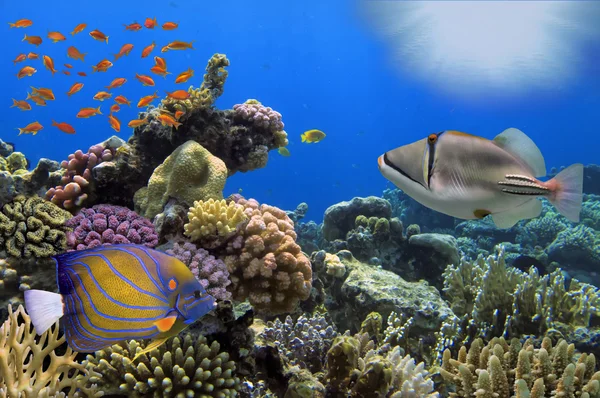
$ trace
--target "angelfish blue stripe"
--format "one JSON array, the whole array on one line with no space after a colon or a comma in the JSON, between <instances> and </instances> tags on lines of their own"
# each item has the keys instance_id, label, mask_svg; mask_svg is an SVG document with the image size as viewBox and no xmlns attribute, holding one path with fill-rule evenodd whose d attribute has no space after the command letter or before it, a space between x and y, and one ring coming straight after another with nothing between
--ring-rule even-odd
<instances>
[{"instance_id":1,"label":"angelfish blue stripe","mask_svg":"<svg viewBox=\"0 0 600 398\"><path fill-rule=\"evenodd\" d=\"M118 276L129 284L133 288L141 293L146 294L159 300L167 304L169 303L165 296L161 297L153 293L140 288L114 268L111 262L102 254L94 254L88 256L95 256L99 257L104 260L113 273ZM70 261L66 264L70 267L74 264Z\"/></svg>"},{"instance_id":2,"label":"angelfish blue stripe","mask_svg":"<svg viewBox=\"0 0 600 398\"><path fill-rule=\"evenodd\" d=\"M128 305L121 302L117 300L112 297L102 288L92 272L88 264L81 262L70 264L71 265L80 265L88 270L88 275L92 280L95 285L102 294L108 299L112 302L116 304L129 309L152 310L163 310L165 311L170 310L170 306L142 306ZM87 290L82 283L81 288L87 292ZM69 268L69 271L77 272Z\"/></svg>"},{"instance_id":3,"label":"angelfish blue stripe","mask_svg":"<svg viewBox=\"0 0 600 398\"><path fill-rule=\"evenodd\" d=\"M156 281L150 273L146 266L145 262L136 254L127 249L120 247L116 246L114 249L125 252L137 259L140 264L148 277L159 291L164 295L167 296L168 294L164 289L165 284L163 280L163 283L161 287L157 281ZM142 251L150 258L151 258L155 265L156 266L157 274L162 281L162 277L160 271L160 265L152 255L141 248L136 248Z\"/></svg>"},{"instance_id":4,"label":"angelfish blue stripe","mask_svg":"<svg viewBox=\"0 0 600 398\"><path fill-rule=\"evenodd\" d=\"M161 268L160 264L159 263L155 257L149 253L147 249L143 247L138 248L147 254L153 261L155 264L157 272L157 274L163 286L168 286L168 284L164 279L162 275ZM162 254L166 256L168 256L168 255L161 253Z\"/></svg>"}]
</instances>

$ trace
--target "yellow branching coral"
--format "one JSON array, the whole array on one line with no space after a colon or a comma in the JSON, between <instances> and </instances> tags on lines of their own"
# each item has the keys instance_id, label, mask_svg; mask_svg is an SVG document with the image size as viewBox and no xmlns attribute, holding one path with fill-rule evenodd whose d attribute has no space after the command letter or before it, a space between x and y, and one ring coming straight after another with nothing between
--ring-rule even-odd
<instances>
[{"instance_id":1,"label":"yellow branching coral","mask_svg":"<svg viewBox=\"0 0 600 398\"><path fill-rule=\"evenodd\" d=\"M91 376L100 376L92 370L86 370L84 366L75 361L76 353L68 346L63 355L58 355L55 350L66 342L64 335L59 338L59 325L55 324L38 338L32 325L29 317L21 305L14 313L10 304L8 310L8 318L0 328L0 397L16 398L64 396L69 397L96 397L103 396L102 392L97 391L95 385L89 385Z\"/></svg>"},{"instance_id":2,"label":"yellow branching coral","mask_svg":"<svg viewBox=\"0 0 600 398\"><path fill-rule=\"evenodd\" d=\"M229 354L220 350L220 346L216 341L209 345L205 337L199 336L196 340L188 333L182 339L176 337L146 354L141 355L134 363L131 359L145 346L133 340L98 351L93 355L88 355L84 363L87 368L100 374L91 380L97 382L100 388L108 394L126 395L128 397L171 397L224 398L237 396L241 381L236 375L236 362L229 360Z\"/></svg>"},{"instance_id":3,"label":"yellow branching coral","mask_svg":"<svg viewBox=\"0 0 600 398\"><path fill-rule=\"evenodd\" d=\"M218 200L210 199L206 201L195 201L193 207L190 207L188 214L189 223L184 226L186 236L190 237L191 241L197 242L201 242L206 246L213 247L225 242L229 238L238 231L241 226L247 219L243 206L231 201L228 203L224 200Z\"/></svg>"},{"instance_id":4,"label":"yellow branching coral","mask_svg":"<svg viewBox=\"0 0 600 398\"><path fill-rule=\"evenodd\" d=\"M510 344L503 338L495 338L485 347L481 339L474 340L469 350L463 345L454 360L449 350L444 351L440 373L454 392L450 393L449 397L504 398L519 397L524 398L565 397L600 398L600 372L595 372L596 362L594 354L582 354L576 359L574 346L561 339L553 348L550 338L544 338L540 348L535 348L531 339L522 345L518 339L512 339Z\"/></svg>"},{"instance_id":5,"label":"yellow branching coral","mask_svg":"<svg viewBox=\"0 0 600 398\"><path fill-rule=\"evenodd\" d=\"M66 246L66 233L68 229L64 224L72 215L50 202L38 197L17 196L11 203L4 205L0 211L0 248L4 248L10 256L27 258L32 257L48 257L60 253Z\"/></svg>"}]
</instances>

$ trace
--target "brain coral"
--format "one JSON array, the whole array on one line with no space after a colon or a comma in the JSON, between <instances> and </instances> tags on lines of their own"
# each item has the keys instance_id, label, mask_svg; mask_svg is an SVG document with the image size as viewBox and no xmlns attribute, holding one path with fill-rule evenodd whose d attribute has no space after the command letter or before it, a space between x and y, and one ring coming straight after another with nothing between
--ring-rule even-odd
<instances>
[{"instance_id":1,"label":"brain coral","mask_svg":"<svg viewBox=\"0 0 600 398\"><path fill-rule=\"evenodd\" d=\"M222 258L227 266L232 280L232 290L234 299L243 300L247 298L257 311L272 314L292 312L300 301L308 298L312 284L312 271L310 261L302 252L300 247L296 242L297 237L293 223L283 210L269 205L260 205L253 199L236 198L237 204L244 206L244 212L250 221L240 231L238 236L229 243Z\"/></svg>"},{"instance_id":2,"label":"brain coral","mask_svg":"<svg viewBox=\"0 0 600 398\"><path fill-rule=\"evenodd\" d=\"M191 205L197 200L222 199L222 193L228 173L227 168L222 160L214 156L200 144L190 140L178 147L167 157L163 163L156 168L149 180L147 188L143 188L136 193L135 203L140 207L142 215L151 219L163 211L164 206L170 198L174 198L186 205Z\"/></svg>"},{"instance_id":3,"label":"brain coral","mask_svg":"<svg viewBox=\"0 0 600 398\"><path fill-rule=\"evenodd\" d=\"M62 252L66 246L66 233L68 229L65 223L71 215L57 206L38 197L30 197L18 196L11 202L2 207L0 213L0 248L4 248L9 255L15 257L48 257Z\"/></svg>"},{"instance_id":4,"label":"brain coral","mask_svg":"<svg viewBox=\"0 0 600 398\"><path fill-rule=\"evenodd\" d=\"M158 243L158 238L153 225L150 221L140 216L135 212L123 207L108 205L97 205L92 208L81 210L78 214L67 221L66 225L74 230L67 233L67 244L70 249L77 250L112 244L129 243L142 244L151 248L155 247Z\"/></svg>"}]
</instances>

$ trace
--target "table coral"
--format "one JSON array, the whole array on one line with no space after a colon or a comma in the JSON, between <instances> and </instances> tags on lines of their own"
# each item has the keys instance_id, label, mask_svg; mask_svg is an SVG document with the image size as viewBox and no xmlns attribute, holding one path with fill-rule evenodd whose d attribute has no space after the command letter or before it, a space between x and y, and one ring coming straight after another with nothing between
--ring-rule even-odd
<instances>
[{"instance_id":1,"label":"table coral","mask_svg":"<svg viewBox=\"0 0 600 398\"><path fill-rule=\"evenodd\" d=\"M57 206L38 197L31 197L17 196L14 201L3 206L0 211L0 245L10 256L26 258L33 257L48 257L60 253L65 249L67 240L66 235L68 228L65 223L70 218L70 214Z\"/></svg>"},{"instance_id":2,"label":"table coral","mask_svg":"<svg viewBox=\"0 0 600 398\"><path fill-rule=\"evenodd\" d=\"M109 347L87 356L83 364L86 368L101 374L96 377L92 377L91 381L97 383L100 389L108 394L124 395L128 397L177 397L222 398L238 396L240 381L236 374L236 363L230 360L227 352L221 351L220 346L216 341L209 344L204 336L194 338L188 333L183 338L175 337L159 347L133 361L131 360L139 350L143 349L145 345L134 340Z\"/></svg>"},{"instance_id":3,"label":"table coral","mask_svg":"<svg viewBox=\"0 0 600 398\"><path fill-rule=\"evenodd\" d=\"M296 242L296 236L293 223L283 210L264 204L260 205L252 199L237 198L237 204L244 206L244 212L250 221L239 231L239 236L229 243L222 258L229 270L232 280L231 290L235 300L243 300L248 298L255 310L265 313L276 314L292 312L301 300L305 300L309 297L312 284L312 273L310 261L302 252L300 247Z\"/></svg>"},{"instance_id":4,"label":"table coral","mask_svg":"<svg viewBox=\"0 0 600 398\"><path fill-rule=\"evenodd\" d=\"M104 245L129 243L140 244L153 248L158 244L158 237L151 222L133 211L123 207L103 204L83 209L75 216L69 219L65 224L74 230L67 233L67 240L68 248L72 250L82 250Z\"/></svg>"},{"instance_id":5,"label":"table coral","mask_svg":"<svg viewBox=\"0 0 600 398\"><path fill-rule=\"evenodd\" d=\"M56 350L66 342L64 334L59 337L59 330L58 321L38 338L29 317L21 305L14 313L10 304L8 310L9 314L8 318L0 328L0 396L16 398L21 397L85 397L89 398L102 396L104 394L97 390L95 385L90 384L90 378L100 375L75 361L76 353L69 346L59 355Z\"/></svg>"},{"instance_id":6,"label":"table coral","mask_svg":"<svg viewBox=\"0 0 600 398\"><path fill-rule=\"evenodd\" d=\"M231 293L225 289L231 284L226 265L220 260L209 254L209 252L189 242L183 244L175 243L172 249L167 250L166 253L176 257L190 268L193 274L200 282L209 294L219 300L231 300Z\"/></svg>"},{"instance_id":7,"label":"table coral","mask_svg":"<svg viewBox=\"0 0 600 398\"><path fill-rule=\"evenodd\" d=\"M188 214L189 222L184 225L185 235L189 237L192 241L200 243L203 247L210 248L215 248L225 243L232 237L236 235L248 218L244 211L245 207L232 201L218 200L210 199L206 201L201 200L194 202L194 206L190 207Z\"/></svg>"}]
</instances>

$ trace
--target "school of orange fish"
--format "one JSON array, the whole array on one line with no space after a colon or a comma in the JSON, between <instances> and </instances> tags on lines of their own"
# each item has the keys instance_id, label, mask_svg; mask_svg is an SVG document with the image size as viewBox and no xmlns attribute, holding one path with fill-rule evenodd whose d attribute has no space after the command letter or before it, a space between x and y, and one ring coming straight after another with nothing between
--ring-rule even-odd
<instances>
[{"instance_id":1,"label":"school of orange fish","mask_svg":"<svg viewBox=\"0 0 600 398\"><path fill-rule=\"evenodd\" d=\"M31 87L31 91L24 100L13 99L13 107L26 111L32 110L31 102L37 106L46 106L46 101L55 101L55 95L51 88L39 88ZM113 100L108 117L109 124L116 132L120 132L121 122L115 115L123 104L131 107L130 101L124 95L117 95ZM94 100L103 101L112 98L113 93L109 92L122 86L128 81L125 77L116 78L106 87L106 91L99 91L93 96ZM165 111L158 118L163 125L177 128L181 125L178 121L184 113L180 111L172 115ZM151 67L150 72L159 76L165 77L171 73L167 71L167 64L164 58L158 56L154 57L155 65ZM146 18L143 25L136 22L125 26L126 31L138 31L144 28L149 29L154 29L159 26L156 19ZM162 47L161 53L173 50L180 50L193 49L193 42L173 41ZM99 106L82 108L76 115L77 118L88 118L102 114ZM22 128L18 128L20 134L30 134L35 135L44 128L39 122L35 121ZM40 59L40 54L30 52L19 54L13 61L15 65L21 62ZM104 59L92 66L92 72L105 72L114 65L109 59ZM73 46L67 48L67 57L84 62L87 53L83 53ZM194 71L190 68L178 74L175 80L176 85L187 82L194 75ZM73 126L66 122L57 122L53 120L51 125L68 134L76 134ZM41 57L44 67L50 71L53 76L57 72L54 61L50 56L42 55ZM38 70L31 66L23 66L16 75L18 79L32 76ZM149 106L158 96L156 91L154 94L141 97L136 106L140 108ZM114 62L124 56L128 56L134 48L134 44L124 44L115 56ZM172 92L166 92L167 96L174 99L183 100L189 98L188 90L176 90ZM155 86L155 82L151 76L136 73L135 78L144 86ZM57 31L51 31L46 35L54 44L68 39L63 34ZM28 28L34 24L30 19L21 19L13 23L9 23L11 28ZM108 43L109 36L98 30L93 30L88 33L93 39ZM41 36L29 36L25 34L23 40L37 47L42 44L43 40ZM83 87L85 83L75 82L66 94L70 97L78 93ZM146 58L154 51L155 41L141 50L141 58ZM127 126L133 128L146 124L148 119L135 119L128 122ZM171 31L178 29L178 24L173 22L166 22L161 25L163 30ZM84 32L87 28L87 24L81 23L74 28L70 35L74 35ZM70 76L73 65L65 62L65 69L62 73ZM77 75L83 77L87 76L84 71L78 71Z\"/></svg>"}]
</instances>

